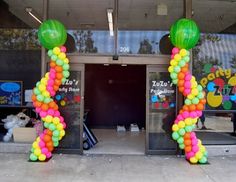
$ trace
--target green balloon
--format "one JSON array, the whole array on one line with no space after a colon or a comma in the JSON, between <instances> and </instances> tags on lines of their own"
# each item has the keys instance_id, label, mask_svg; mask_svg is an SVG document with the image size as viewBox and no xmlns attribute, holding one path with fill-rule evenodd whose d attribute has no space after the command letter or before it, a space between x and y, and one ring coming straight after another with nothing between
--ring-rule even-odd
<instances>
[{"instance_id":1,"label":"green balloon","mask_svg":"<svg viewBox=\"0 0 236 182\"><path fill-rule=\"evenodd\" d=\"M58 59L57 58L56 63L57 65L62 66L64 62L62 60Z\"/></svg>"},{"instance_id":2,"label":"green balloon","mask_svg":"<svg viewBox=\"0 0 236 182\"><path fill-rule=\"evenodd\" d=\"M180 60L178 65L181 67L183 67L185 65L185 61L184 60Z\"/></svg>"},{"instance_id":3,"label":"green balloon","mask_svg":"<svg viewBox=\"0 0 236 182\"><path fill-rule=\"evenodd\" d=\"M176 140L180 137L178 133L177 132L173 132L172 134L172 138L175 140Z\"/></svg>"},{"instance_id":4,"label":"green balloon","mask_svg":"<svg viewBox=\"0 0 236 182\"><path fill-rule=\"evenodd\" d=\"M199 92L197 96L199 98L197 99L201 99L204 98L204 94L201 92Z\"/></svg>"},{"instance_id":5,"label":"green balloon","mask_svg":"<svg viewBox=\"0 0 236 182\"><path fill-rule=\"evenodd\" d=\"M178 132L179 134L179 135L183 136L185 133L185 131L182 127L181 130L180 128Z\"/></svg>"},{"instance_id":6,"label":"green balloon","mask_svg":"<svg viewBox=\"0 0 236 182\"><path fill-rule=\"evenodd\" d=\"M44 99L44 103L48 103L52 101L53 100L49 97L45 97Z\"/></svg>"},{"instance_id":7,"label":"green balloon","mask_svg":"<svg viewBox=\"0 0 236 182\"><path fill-rule=\"evenodd\" d=\"M207 163L207 159L204 155L199 161L199 163L203 164Z\"/></svg>"},{"instance_id":8,"label":"green balloon","mask_svg":"<svg viewBox=\"0 0 236 182\"><path fill-rule=\"evenodd\" d=\"M30 155L30 160L32 161L36 161L38 159L36 155L32 153Z\"/></svg>"},{"instance_id":9,"label":"green balloon","mask_svg":"<svg viewBox=\"0 0 236 182\"><path fill-rule=\"evenodd\" d=\"M186 148L185 147L185 145L183 144L179 144L179 148L182 149Z\"/></svg>"},{"instance_id":10,"label":"green balloon","mask_svg":"<svg viewBox=\"0 0 236 182\"><path fill-rule=\"evenodd\" d=\"M190 105L191 104L191 100L189 99L185 99L185 103L186 105Z\"/></svg>"},{"instance_id":11,"label":"green balloon","mask_svg":"<svg viewBox=\"0 0 236 182\"><path fill-rule=\"evenodd\" d=\"M63 71L63 76L66 78L68 78L70 75L69 71Z\"/></svg>"},{"instance_id":12,"label":"green balloon","mask_svg":"<svg viewBox=\"0 0 236 182\"><path fill-rule=\"evenodd\" d=\"M58 142L59 140L59 138L55 136L52 136L52 141L54 142Z\"/></svg>"},{"instance_id":13,"label":"green balloon","mask_svg":"<svg viewBox=\"0 0 236 182\"><path fill-rule=\"evenodd\" d=\"M41 102L44 100L44 96L40 94L38 95L37 96L37 100Z\"/></svg>"},{"instance_id":14,"label":"green balloon","mask_svg":"<svg viewBox=\"0 0 236 182\"><path fill-rule=\"evenodd\" d=\"M176 141L180 144L183 144L184 140L183 137L181 137Z\"/></svg>"},{"instance_id":15,"label":"green balloon","mask_svg":"<svg viewBox=\"0 0 236 182\"><path fill-rule=\"evenodd\" d=\"M173 45L179 48L181 48L190 49L194 47L198 41L200 37L200 34L199 29L195 22L194 21L190 19L183 18L175 22L171 27L170 34L170 38Z\"/></svg>"},{"instance_id":16,"label":"green balloon","mask_svg":"<svg viewBox=\"0 0 236 182\"><path fill-rule=\"evenodd\" d=\"M186 126L185 129L186 132L191 132L192 131L192 127L190 126Z\"/></svg>"},{"instance_id":17,"label":"green balloon","mask_svg":"<svg viewBox=\"0 0 236 182\"><path fill-rule=\"evenodd\" d=\"M179 66L175 66L177 67L174 67L174 71L177 73L179 73L181 69Z\"/></svg>"},{"instance_id":18,"label":"green balloon","mask_svg":"<svg viewBox=\"0 0 236 182\"><path fill-rule=\"evenodd\" d=\"M37 95L41 94L41 93L39 89L35 87L33 90L34 94Z\"/></svg>"},{"instance_id":19,"label":"green balloon","mask_svg":"<svg viewBox=\"0 0 236 182\"><path fill-rule=\"evenodd\" d=\"M67 69L68 71L70 67L69 64L64 64L63 66L63 70L67 71Z\"/></svg>"},{"instance_id":20,"label":"green balloon","mask_svg":"<svg viewBox=\"0 0 236 182\"><path fill-rule=\"evenodd\" d=\"M197 85L197 87L198 91L202 91L203 89L201 85Z\"/></svg>"},{"instance_id":21,"label":"green balloon","mask_svg":"<svg viewBox=\"0 0 236 182\"><path fill-rule=\"evenodd\" d=\"M53 132L53 136L58 137L60 134L61 133L57 130L54 130Z\"/></svg>"},{"instance_id":22,"label":"green balloon","mask_svg":"<svg viewBox=\"0 0 236 182\"><path fill-rule=\"evenodd\" d=\"M44 122L44 126L45 128L49 128L50 123Z\"/></svg>"},{"instance_id":23,"label":"green balloon","mask_svg":"<svg viewBox=\"0 0 236 182\"><path fill-rule=\"evenodd\" d=\"M57 142L53 142L53 146L56 147L60 144L59 143L57 140Z\"/></svg>"},{"instance_id":24,"label":"green balloon","mask_svg":"<svg viewBox=\"0 0 236 182\"><path fill-rule=\"evenodd\" d=\"M50 58L53 54L53 51L51 50L48 51L48 55Z\"/></svg>"},{"instance_id":25,"label":"green balloon","mask_svg":"<svg viewBox=\"0 0 236 182\"><path fill-rule=\"evenodd\" d=\"M194 104L198 104L199 103L199 99L196 97L192 99L192 103Z\"/></svg>"},{"instance_id":26,"label":"green balloon","mask_svg":"<svg viewBox=\"0 0 236 182\"><path fill-rule=\"evenodd\" d=\"M173 72L170 74L170 76L172 79L176 79L177 78L177 74Z\"/></svg>"},{"instance_id":27,"label":"green balloon","mask_svg":"<svg viewBox=\"0 0 236 182\"><path fill-rule=\"evenodd\" d=\"M56 55L52 55L51 58L51 60L56 61L57 60L57 56Z\"/></svg>"},{"instance_id":28,"label":"green balloon","mask_svg":"<svg viewBox=\"0 0 236 182\"><path fill-rule=\"evenodd\" d=\"M49 128L52 132L53 131L56 129L56 126L52 123L49 124Z\"/></svg>"},{"instance_id":29,"label":"green balloon","mask_svg":"<svg viewBox=\"0 0 236 182\"><path fill-rule=\"evenodd\" d=\"M176 85L178 83L178 79L174 79L173 78L172 83Z\"/></svg>"},{"instance_id":30,"label":"green balloon","mask_svg":"<svg viewBox=\"0 0 236 182\"><path fill-rule=\"evenodd\" d=\"M47 20L43 22L39 28L38 35L40 42L42 46L48 49L51 49L55 47L63 45L66 42L67 34L66 30L63 24L60 22L56 20Z\"/></svg>"}]
</instances>

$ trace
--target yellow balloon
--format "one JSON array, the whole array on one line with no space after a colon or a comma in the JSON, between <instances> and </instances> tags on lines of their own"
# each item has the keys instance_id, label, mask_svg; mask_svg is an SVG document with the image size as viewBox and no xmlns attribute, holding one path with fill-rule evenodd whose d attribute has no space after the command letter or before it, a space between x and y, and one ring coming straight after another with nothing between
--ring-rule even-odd
<instances>
[{"instance_id":1,"label":"yellow balloon","mask_svg":"<svg viewBox=\"0 0 236 182\"><path fill-rule=\"evenodd\" d=\"M172 66L176 66L178 64L173 58L170 62L171 67Z\"/></svg>"},{"instance_id":2,"label":"yellow balloon","mask_svg":"<svg viewBox=\"0 0 236 182\"><path fill-rule=\"evenodd\" d=\"M40 142L40 137L37 137L36 140L38 142Z\"/></svg>"},{"instance_id":3,"label":"yellow balloon","mask_svg":"<svg viewBox=\"0 0 236 182\"><path fill-rule=\"evenodd\" d=\"M198 161L196 157L191 157L190 160L191 163L196 164Z\"/></svg>"},{"instance_id":4,"label":"yellow balloon","mask_svg":"<svg viewBox=\"0 0 236 182\"><path fill-rule=\"evenodd\" d=\"M193 124L196 124L198 120L198 118L193 118L192 121Z\"/></svg>"},{"instance_id":5,"label":"yellow balloon","mask_svg":"<svg viewBox=\"0 0 236 182\"><path fill-rule=\"evenodd\" d=\"M67 58L66 58L62 61L64 61L64 63L68 64L69 63L69 59Z\"/></svg>"},{"instance_id":6,"label":"yellow balloon","mask_svg":"<svg viewBox=\"0 0 236 182\"><path fill-rule=\"evenodd\" d=\"M178 54L177 53L174 57L174 61L175 60L178 62L181 58L182 57Z\"/></svg>"},{"instance_id":7,"label":"yellow balloon","mask_svg":"<svg viewBox=\"0 0 236 182\"><path fill-rule=\"evenodd\" d=\"M200 150L203 154L206 150L206 148L205 147L201 145L200 148Z\"/></svg>"},{"instance_id":8,"label":"yellow balloon","mask_svg":"<svg viewBox=\"0 0 236 182\"><path fill-rule=\"evenodd\" d=\"M64 129L60 131L60 135L62 138L65 134L65 130Z\"/></svg>"},{"instance_id":9,"label":"yellow balloon","mask_svg":"<svg viewBox=\"0 0 236 182\"><path fill-rule=\"evenodd\" d=\"M46 86L42 84L39 84L38 88L41 92L42 91L46 90Z\"/></svg>"},{"instance_id":10,"label":"yellow balloon","mask_svg":"<svg viewBox=\"0 0 236 182\"><path fill-rule=\"evenodd\" d=\"M35 149L39 147L38 142L35 141L35 143L34 141L32 145L33 147Z\"/></svg>"},{"instance_id":11,"label":"yellow balloon","mask_svg":"<svg viewBox=\"0 0 236 182\"><path fill-rule=\"evenodd\" d=\"M60 119L58 117L54 117L52 120L52 121L56 126L59 122L60 124Z\"/></svg>"},{"instance_id":12,"label":"yellow balloon","mask_svg":"<svg viewBox=\"0 0 236 182\"><path fill-rule=\"evenodd\" d=\"M37 157L38 156L41 154L41 150L38 148L37 147L34 151L34 153Z\"/></svg>"},{"instance_id":13,"label":"yellow balloon","mask_svg":"<svg viewBox=\"0 0 236 182\"><path fill-rule=\"evenodd\" d=\"M62 60L66 58L66 54L63 52L62 52L58 55L59 59L61 59Z\"/></svg>"},{"instance_id":14,"label":"yellow balloon","mask_svg":"<svg viewBox=\"0 0 236 182\"><path fill-rule=\"evenodd\" d=\"M179 129L178 125L176 124L175 123L172 127L172 131L178 131Z\"/></svg>"},{"instance_id":15,"label":"yellow balloon","mask_svg":"<svg viewBox=\"0 0 236 182\"><path fill-rule=\"evenodd\" d=\"M60 132L63 128L63 126L60 122L57 126L57 128Z\"/></svg>"},{"instance_id":16,"label":"yellow balloon","mask_svg":"<svg viewBox=\"0 0 236 182\"><path fill-rule=\"evenodd\" d=\"M201 153L200 151L196 153L196 157L198 160L202 158L203 155L202 152Z\"/></svg>"},{"instance_id":17,"label":"yellow balloon","mask_svg":"<svg viewBox=\"0 0 236 182\"><path fill-rule=\"evenodd\" d=\"M49 76L49 72L48 71L45 75L45 77L48 81Z\"/></svg>"},{"instance_id":18,"label":"yellow balloon","mask_svg":"<svg viewBox=\"0 0 236 182\"><path fill-rule=\"evenodd\" d=\"M42 95L45 97L50 97L50 96L49 92L45 90L45 91L42 92Z\"/></svg>"},{"instance_id":19,"label":"yellow balloon","mask_svg":"<svg viewBox=\"0 0 236 182\"><path fill-rule=\"evenodd\" d=\"M192 94L190 94L186 97L191 100L194 98L194 95Z\"/></svg>"},{"instance_id":20,"label":"yellow balloon","mask_svg":"<svg viewBox=\"0 0 236 182\"><path fill-rule=\"evenodd\" d=\"M44 154L40 154L38 158L40 161L45 161L46 157L46 155Z\"/></svg>"},{"instance_id":21,"label":"yellow balloon","mask_svg":"<svg viewBox=\"0 0 236 182\"><path fill-rule=\"evenodd\" d=\"M192 89L191 93L195 96L199 95L198 94L198 90L199 89L196 88Z\"/></svg>"},{"instance_id":22,"label":"yellow balloon","mask_svg":"<svg viewBox=\"0 0 236 182\"><path fill-rule=\"evenodd\" d=\"M208 105L214 108L220 106L222 102L223 98L221 94L219 95L215 95L214 92L208 92L207 97L207 101Z\"/></svg>"},{"instance_id":23,"label":"yellow balloon","mask_svg":"<svg viewBox=\"0 0 236 182\"><path fill-rule=\"evenodd\" d=\"M186 56L187 54L187 53L186 49L181 49L179 53L182 57Z\"/></svg>"},{"instance_id":24,"label":"yellow balloon","mask_svg":"<svg viewBox=\"0 0 236 182\"><path fill-rule=\"evenodd\" d=\"M183 121L179 121L178 124L179 129L180 128L184 128L185 126L185 122Z\"/></svg>"},{"instance_id":25,"label":"yellow balloon","mask_svg":"<svg viewBox=\"0 0 236 182\"><path fill-rule=\"evenodd\" d=\"M174 69L174 67L173 66L169 66L168 69L169 72L172 73Z\"/></svg>"},{"instance_id":26,"label":"yellow balloon","mask_svg":"<svg viewBox=\"0 0 236 182\"><path fill-rule=\"evenodd\" d=\"M57 55L60 53L60 48L59 47L55 47L54 49L53 47L53 52L56 56Z\"/></svg>"},{"instance_id":27,"label":"yellow balloon","mask_svg":"<svg viewBox=\"0 0 236 182\"><path fill-rule=\"evenodd\" d=\"M45 122L49 123L52 122L53 117L51 115L47 115L45 118Z\"/></svg>"},{"instance_id":28,"label":"yellow balloon","mask_svg":"<svg viewBox=\"0 0 236 182\"><path fill-rule=\"evenodd\" d=\"M186 125L192 125L192 121L191 118L187 118L184 120Z\"/></svg>"}]
</instances>

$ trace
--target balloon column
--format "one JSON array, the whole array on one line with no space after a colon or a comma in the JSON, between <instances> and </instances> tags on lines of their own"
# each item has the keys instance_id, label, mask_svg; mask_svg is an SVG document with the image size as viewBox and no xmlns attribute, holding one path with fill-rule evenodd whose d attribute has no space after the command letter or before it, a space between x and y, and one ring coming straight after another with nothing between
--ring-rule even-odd
<instances>
[{"instance_id":1,"label":"balloon column","mask_svg":"<svg viewBox=\"0 0 236 182\"><path fill-rule=\"evenodd\" d=\"M172 25L170 32L170 38L173 45L175 46L172 50L170 65L168 69L171 78L173 83L177 85L180 92L186 97L183 108L179 112L176 118L172 127L172 138L178 142L180 148L185 150L186 159L190 161L190 163L207 163L207 152L205 148L202 144L201 140L197 139L195 132L191 131L193 130L198 119L202 115L202 111L206 102L204 95L202 86L197 83L195 77L190 74L188 61L190 61L189 51L186 49L190 49L194 47L198 41L200 36L199 30L195 22L189 19L179 19L176 23Z\"/></svg>"},{"instance_id":2,"label":"balloon column","mask_svg":"<svg viewBox=\"0 0 236 182\"><path fill-rule=\"evenodd\" d=\"M54 148L58 146L59 142L65 134L66 125L63 118L58 110L58 106L52 98L56 93L62 83L64 83L69 76L69 61L66 55L66 48L62 45L65 43L67 34L64 26L59 21L55 20L47 20L41 25L39 29L38 34L39 39L42 46L48 49L48 55L51 59L50 60L50 69L41 80L36 83L36 86L33 90L32 100L37 113L39 114L44 124L45 129L36 139L32 145L30 157L30 161L44 161L51 157L51 153Z\"/></svg>"}]
</instances>

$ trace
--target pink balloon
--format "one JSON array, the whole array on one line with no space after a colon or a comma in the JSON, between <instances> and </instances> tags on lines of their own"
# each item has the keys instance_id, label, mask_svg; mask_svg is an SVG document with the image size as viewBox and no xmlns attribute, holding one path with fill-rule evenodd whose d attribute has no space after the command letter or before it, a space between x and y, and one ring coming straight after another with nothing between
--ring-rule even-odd
<instances>
[{"instance_id":1,"label":"pink balloon","mask_svg":"<svg viewBox=\"0 0 236 182\"><path fill-rule=\"evenodd\" d=\"M52 86L54 84L54 80L50 79L49 79L47 83L48 85Z\"/></svg>"},{"instance_id":2,"label":"pink balloon","mask_svg":"<svg viewBox=\"0 0 236 182\"><path fill-rule=\"evenodd\" d=\"M39 113L41 112L41 108L37 107L36 108L36 112Z\"/></svg>"},{"instance_id":3,"label":"pink balloon","mask_svg":"<svg viewBox=\"0 0 236 182\"><path fill-rule=\"evenodd\" d=\"M189 89L185 89L184 92L185 95L187 95L191 93L191 90Z\"/></svg>"},{"instance_id":4,"label":"pink balloon","mask_svg":"<svg viewBox=\"0 0 236 182\"><path fill-rule=\"evenodd\" d=\"M39 144L40 148L46 147L45 146L45 142L41 140L40 140Z\"/></svg>"},{"instance_id":5,"label":"pink balloon","mask_svg":"<svg viewBox=\"0 0 236 182\"><path fill-rule=\"evenodd\" d=\"M199 147L197 145L193 145L195 146L192 146L192 152L197 153L199 151Z\"/></svg>"},{"instance_id":6,"label":"pink balloon","mask_svg":"<svg viewBox=\"0 0 236 182\"><path fill-rule=\"evenodd\" d=\"M199 118L202 114L202 111L196 110L197 115Z\"/></svg>"},{"instance_id":7,"label":"pink balloon","mask_svg":"<svg viewBox=\"0 0 236 182\"><path fill-rule=\"evenodd\" d=\"M191 139L194 138L196 138L196 136L195 132L191 132L190 135Z\"/></svg>"},{"instance_id":8,"label":"pink balloon","mask_svg":"<svg viewBox=\"0 0 236 182\"><path fill-rule=\"evenodd\" d=\"M46 117L47 113L44 111L40 111L39 115L40 113L40 117Z\"/></svg>"},{"instance_id":9,"label":"pink balloon","mask_svg":"<svg viewBox=\"0 0 236 182\"><path fill-rule=\"evenodd\" d=\"M189 112L185 111L182 113L182 116L184 119L189 117Z\"/></svg>"},{"instance_id":10,"label":"pink balloon","mask_svg":"<svg viewBox=\"0 0 236 182\"><path fill-rule=\"evenodd\" d=\"M50 158L52 156L51 152L48 152L44 155L46 155L46 158Z\"/></svg>"},{"instance_id":11,"label":"pink balloon","mask_svg":"<svg viewBox=\"0 0 236 182\"><path fill-rule=\"evenodd\" d=\"M66 128L66 123L64 122L60 123L62 124L64 129Z\"/></svg>"},{"instance_id":12,"label":"pink balloon","mask_svg":"<svg viewBox=\"0 0 236 182\"><path fill-rule=\"evenodd\" d=\"M45 147L43 148L41 149L43 150L41 150L44 155L45 153L45 155L49 152L47 148Z\"/></svg>"},{"instance_id":13,"label":"pink balloon","mask_svg":"<svg viewBox=\"0 0 236 182\"><path fill-rule=\"evenodd\" d=\"M192 77L191 74L186 74L184 79L186 80L184 81L190 81Z\"/></svg>"},{"instance_id":14,"label":"pink balloon","mask_svg":"<svg viewBox=\"0 0 236 182\"><path fill-rule=\"evenodd\" d=\"M50 73L49 76L50 79L55 79L56 75L54 73Z\"/></svg>"},{"instance_id":15,"label":"pink balloon","mask_svg":"<svg viewBox=\"0 0 236 182\"><path fill-rule=\"evenodd\" d=\"M61 52L65 52L64 53L66 52L66 47L65 46L61 46L60 48Z\"/></svg>"},{"instance_id":16,"label":"pink balloon","mask_svg":"<svg viewBox=\"0 0 236 182\"><path fill-rule=\"evenodd\" d=\"M61 116L59 116L60 122L64 122L64 118Z\"/></svg>"},{"instance_id":17,"label":"pink balloon","mask_svg":"<svg viewBox=\"0 0 236 182\"><path fill-rule=\"evenodd\" d=\"M42 141L44 138L44 133L41 133L39 136Z\"/></svg>"},{"instance_id":18,"label":"pink balloon","mask_svg":"<svg viewBox=\"0 0 236 182\"><path fill-rule=\"evenodd\" d=\"M59 117L60 116L60 112L59 111L55 111L54 114L55 117Z\"/></svg>"},{"instance_id":19,"label":"pink balloon","mask_svg":"<svg viewBox=\"0 0 236 182\"><path fill-rule=\"evenodd\" d=\"M190 117L192 118L196 118L197 117L197 113L195 111L191 111L193 112L190 112Z\"/></svg>"},{"instance_id":20,"label":"pink balloon","mask_svg":"<svg viewBox=\"0 0 236 182\"><path fill-rule=\"evenodd\" d=\"M182 116L182 114L179 114L177 117L178 120L180 121L184 119Z\"/></svg>"},{"instance_id":21,"label":"pink balloon","mask_svg":"<svg viewBox=\"0 0 236 182\"><path fill-rule=\"evenodd\" d=\"M174 55L178 53L179 53L179 49L176 47L175 46L172 50L172 54L174 54Z\"/></svg>"},{"instance_id":22,"label":"pink balloon","mask_svg":"<svg viewBox=\"0 0 236 182\"><path fill-rule=\"evenodd\" d=\"M189 159L194 156L194 152L187 152L186 154L186 158Z\"/></svg>"},{"instance_id":23,"label":"pink balloon","mask_svg":"<svg viewBox=\"0 0 236 182\"><path fill-rule=\"evenodd\" d=\"M184 84L184 88L186 89L190 89L191 87L191 82L190 81L186 81Z\"/></svg>"},{"instance_id":24,"label":"pink balloon","mask_svg":"<svg viewBox=\"0 0 236 182\"><path fill-rule=\"evenodd\" d=\"M47 114L48 112L48 115L54 116L54 110L52 109L48 109Z\"/></svg>"},{"instance_id":25,"label":"pink balloon","mask_svg":"<svg viewBox=\"0 0 236 182\"><path fill-rule=\"evenodd\" d=\"M171 59L174 59L174 54L172 54L171 57Z\"/></svg>"},{"instance_id":26,"label":"pink balloon","mask_svg":"<svg viewBox=\"0 0 236 182\"><path fill-rule=\"evenodd\" d=\"M193 146L197 145L198 143L198 141L196 137L193 139L192 138L192 142L191 140Z\"/></svg>"}]
</instances>

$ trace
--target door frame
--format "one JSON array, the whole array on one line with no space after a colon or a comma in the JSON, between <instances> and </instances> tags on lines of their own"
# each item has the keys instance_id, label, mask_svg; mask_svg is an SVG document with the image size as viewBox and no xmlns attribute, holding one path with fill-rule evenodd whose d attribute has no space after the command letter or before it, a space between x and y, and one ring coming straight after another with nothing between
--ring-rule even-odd
<instances>
[{"instance_id":1,"label":"door frame","mask_svg":"<svg viewBox=\"0 0 236 182\"><path fill-rule=\"evenodd\" d=\"M176 150L149 150L149 115L149 87L150 89L149 80L149 73L152 72L168 72L168 65L166 64L164 65L146 65L146 129L145 146L145 154L148 155L156 155L154 154L161 155L168 155L175 154L177 150L177 147ZM177 109L178 101L177 95L178 91L176 86L176 104L175 113L177 113Z\"/></svg>"}]
</instances>

